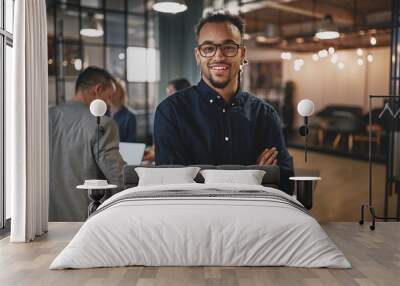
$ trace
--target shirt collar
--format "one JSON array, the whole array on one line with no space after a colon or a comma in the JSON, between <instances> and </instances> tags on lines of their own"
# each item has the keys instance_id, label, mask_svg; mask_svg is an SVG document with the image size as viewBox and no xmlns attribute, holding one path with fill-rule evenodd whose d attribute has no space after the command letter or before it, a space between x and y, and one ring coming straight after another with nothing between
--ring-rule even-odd
<instances>
[{"instance_id":1,"label":"shirt collar","mask_svg":"<svg viewBox=\"0 0 400 286\"><path fill-rule=\"evenodd\" d=\"M225 103L225 102L222 96L205 83L203 79L202 78L196 86L197 90L200 92L201 98L210 103L220 102ZM242 101L243 92L240 87L239 88L236 93L233 100L230 104L233 105L239 105L243 102Z\"/></svg>"}]
</instances>

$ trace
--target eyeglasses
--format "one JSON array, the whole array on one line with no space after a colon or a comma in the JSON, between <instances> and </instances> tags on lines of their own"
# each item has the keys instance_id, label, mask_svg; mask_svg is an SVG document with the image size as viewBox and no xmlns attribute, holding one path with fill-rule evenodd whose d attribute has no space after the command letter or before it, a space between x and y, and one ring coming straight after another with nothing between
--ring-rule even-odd
<instances>
[{"instance_id":1,"label":"eyeglasses","mask_svg":"<svg viewBox=\"0 0 400 286\"><path fill-rule=\"evenodd\" d=\"M218 44L214 44L206 43L199 46L198 45L198 49L199 51L201 56L209 58L215 56L216 52L219 47L221 51L224 56L229 57L233 57L237 55L239 48L241 45L234 43Z\"/></svg>"}]
</instances>

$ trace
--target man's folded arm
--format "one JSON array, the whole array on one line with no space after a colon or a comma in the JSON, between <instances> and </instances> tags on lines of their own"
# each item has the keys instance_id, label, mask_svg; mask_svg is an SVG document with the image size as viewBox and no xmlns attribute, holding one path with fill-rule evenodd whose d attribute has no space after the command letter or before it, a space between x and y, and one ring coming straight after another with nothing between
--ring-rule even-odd
<instances>
[{"instance_id":1,"label":"man's folded arm","mask_svg":"<svg viewBox=\"0 0 400 286\"><path fill-rule=\"evenodd\" d=\"M292 194L294 186L293 182L289 180L289 177L294 176L293 160L288 151L284 140L281 121L276 111L272 111L270 117L269 122L270 124L268 132L268 136L272 143L270 147L276 147L278 151L278 165L280 168L280 185L282 190L289 194Z\"/></svg>"}]
</instances>

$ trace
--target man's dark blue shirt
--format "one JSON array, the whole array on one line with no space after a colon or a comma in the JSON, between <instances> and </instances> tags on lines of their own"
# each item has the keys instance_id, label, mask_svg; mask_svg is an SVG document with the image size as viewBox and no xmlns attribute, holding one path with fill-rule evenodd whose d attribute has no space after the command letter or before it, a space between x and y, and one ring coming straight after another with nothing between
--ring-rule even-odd
<instances>
[{"instance_id":1,"label":"man's dark blue shirt","mask_svg":"<svg viewBox=\"0 0 400 286\"><path fill-rule=\"evenodd\" d=\"M132 143L136 141L136 119L135 115L131 112L124 106L122 106L120 110L113 115L112 117L116 122L118 126L119 130L119 136L120 142L132 142ZM106 115L110 117L110 113L108 110L106 114Z\"/></svg>"},{"instance_id":2,"label":"man's dark blue shirt","mask_svg":"<svg viewBox=\"0 0 400 286\"><path fill-rule=\"evenodd\" d=\"M281 124L278 115L272 106L253 95L249 93L238 90L232 102L228 103L202 80L196 85L178 92L170 96L160 103L156 110L154 128L154 134L156 157L156 164L180 164L184 165L205 164L220 165L224 164L245 165L255 165L258 157L266 148L276 147L278 151L278 164L281 168L281 180L287 181L289 176L293 175L293 161L286 148L283 137ZM290 186L281 186L290 192ZM280 182L286 185L290 182Z\"/></svg>"}]
</instances>

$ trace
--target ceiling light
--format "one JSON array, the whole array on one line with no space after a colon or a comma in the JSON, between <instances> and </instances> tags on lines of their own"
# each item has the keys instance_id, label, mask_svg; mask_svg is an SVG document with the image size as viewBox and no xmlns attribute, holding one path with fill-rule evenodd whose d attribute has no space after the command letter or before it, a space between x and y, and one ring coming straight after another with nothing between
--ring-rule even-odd
<instances>
[{"instance_id":1,"label":"ceiling light","mask_svg":"<svg viewBox=\"0 0 400 286\"><path fill-rule=\"evenodd\" d=\"M83 17L82 26L82 30L81 28L80 33L82 36L89 37L102 37L104 33L102 27L100 23L95 17L93 13L88 13L87 17Z\"/></svg>"},{"instance_id":2,"label":"ceiling light","mask_svg":"<svg viewBox=\"0 0 400 286\"><path fill-rule=\"evenodd\" d=\"M318 54L314 53L312 56L312 58L314 61L318 61L319 59L319 58Z\"/></svg>"},{"instance_id":3,"label":"ceiling light","mask_svg":"<svg viewBox=\"0 0 400 286\"><path fill-rule=\"evenodd\" d=\"M377 41L375 37L372 36L370 39L370 44L374 46L375 44L376 46Z\"/></svg>"},{"instance_id":4,"label":"ceiling light","mask_svg":"<svg viewBox=\"0 0 400 286\"><path fill-rule=\"evenodd\" d=\"M333 47L329 47L328 52L330 53L328 54L332 54L331 55L335 53L335 49Z\"/></svg>"},{"instance_id":5,"label":"ceiling light","mask_svg":"<svg viewBox=\"0 0 400 286\"><path fill-rule=\"evenodd\" d=\"M363 59L359 58L357 60L357 64L360 66L364 65L363 64Z\"/></svg>"},{"instance_id":6,"label":"ceiling light","mask_svg":"<svg viewBox=\"0 0 400 286\"><path fill-rule=\"evenodd\" d=\"M321 50L318 52L318 54L320 58L324 58L328 56L328 51L325 49Z\"/></svg>"},{"instance_id":7,"label":"ceiling light","mask_svg":"<svg viewBox=\"0 0 400 286\"><path fill-rule=\"evenodd\" d=\"M363 54L363 50L360 48L358 48L356 52L358 56L362 56Z\"/></svg>"},{"instance_id":8,"label":"ceiling light","mask_svg":"<svg viewBox=\"0 0 400 286\"><path fill-rule=\"evenodd\" d=\"M339 38L340 35L331 15L327 15L326 14L320 25L315 36L320 39L323 40L334 39Z\"/></svg>"},{"instance_id":9,"label":"ceiling light","mask_svg":"<svg viewBox=\"0 0 400 286\"><path fill-rule=\"evenodd\" d=\"M373 62L374 58L372 54L373 53L368 53L367 59L369 63L370 61L370 63Z\"/></svg>"},{"instance_id":10,"label":"ceiling light","mask_svg":"<svg viewBox=\"0 0 400 286\"><path fill-rule=\"evenodd\" d=\"M339 62L338 64L338 68L341 70L345 69L344 68L344 63L343 62Z\"/></svg>"},{"instance_id":11,"label":"ceiling light","mask_svg":"<svg viewBox=\"0 0 400 286\"><path fill-rule=\"evenodd\" d=\"M186 11L188 7L187 6L184 0L169 1L159 0L152 6L155 11L162 13L176 14L179 13Z\"/></svg>"}]
</instances>

